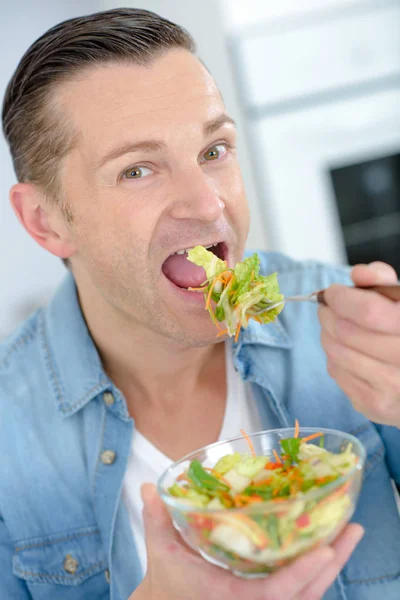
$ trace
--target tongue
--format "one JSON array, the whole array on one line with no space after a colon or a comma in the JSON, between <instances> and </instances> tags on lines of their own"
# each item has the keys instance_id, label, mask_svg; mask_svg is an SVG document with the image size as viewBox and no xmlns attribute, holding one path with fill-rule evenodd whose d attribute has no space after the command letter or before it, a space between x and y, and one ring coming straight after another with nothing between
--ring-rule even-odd
<instances>
[{"instance_id":1,"label":"tongue","mask_svg":"<svg viewBox=\"0 0 400 600\"><path fill-rule=\"evenodd\" d=\"M164 263L162 268L163 274L176 285L182 288L196 287L200 287L202 283L206 280L206 275L203 267L199 267L187 260L187 252L181 255L175 254L169 257Z\"/></svg>"}]
</instances>

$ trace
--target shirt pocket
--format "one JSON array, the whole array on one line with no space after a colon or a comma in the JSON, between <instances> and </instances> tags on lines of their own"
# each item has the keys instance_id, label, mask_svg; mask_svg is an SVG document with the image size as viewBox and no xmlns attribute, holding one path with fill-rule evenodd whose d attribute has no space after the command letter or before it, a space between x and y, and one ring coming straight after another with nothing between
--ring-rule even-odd
<instances>
[{"instance_id":1,"label":"shirt pocket","mask_svg":"<svg viewBox=\"0 0 400 600\"><path fill-rule=\"evenodd\" d=\"M58 598L80 598L92 596L98 598L109 598L109 592L107 564L106 557L99 530L95 527L86 527L57 534L32 538L18 543L13 556L13 571L14 575L26 581L34 599L44 600ZM80 586L85 588L85 597L78 592ZM75 588L76 594L72 592L71 588Z\"/></svg>"}]
</instances>

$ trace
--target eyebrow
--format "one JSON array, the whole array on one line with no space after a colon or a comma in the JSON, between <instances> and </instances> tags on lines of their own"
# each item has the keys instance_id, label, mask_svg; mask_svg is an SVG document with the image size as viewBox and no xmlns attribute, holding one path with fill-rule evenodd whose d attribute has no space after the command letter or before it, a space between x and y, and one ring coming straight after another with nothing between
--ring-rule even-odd
<instances>
[{"instance_id":1,"label":"eyebrow","mask_svg":"<svg viewBox=\"0 0 400 600\"><path fill-rule=\"evenodd\" d=\"M99 160L96 164L95 168L98 169L105 165L108 162L129 153L140 151L145 152L159 152L168 148L164 141L157 140L148 140L135 143L127 143L113 149ZM232 125L236 127L236 124L234 120L226 114L222 114L217 117L206 122L203 127L203 132L205 137L208 137L225 125Z\"/></svg>"}]
</instances>

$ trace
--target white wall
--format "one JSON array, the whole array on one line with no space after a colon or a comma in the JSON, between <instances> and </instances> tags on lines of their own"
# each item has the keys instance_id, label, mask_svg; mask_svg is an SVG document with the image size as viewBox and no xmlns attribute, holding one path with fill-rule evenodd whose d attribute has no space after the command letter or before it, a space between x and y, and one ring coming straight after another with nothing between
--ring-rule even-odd
<instances>
[{"instance_id":1,"label":"white wall","mask_svg":"<svg viewBox=\"0 0 400 600\"><path fill-rule=\"evenodd\" d=\"M365 0L254 0L248 0L244 3L243 0L219 0L223 14L224 23L227 30L235 30L242 29L247 26L262 22L268 22L285 17L290 17L307 16L311 14L349 7L353 7L358 4L365 4Z\"/></svg>"},{"instance_id":2,"label":"white wall","mask_svg":"<svg viewBox=\"0 0 400 600\"><path fill-rule=\"evenodd\" d=\"M60 260L52 256L40 248L21 227L11 208L8 198L9 189L16 181L7 145L0 134L0 314L0 338L11 330L32 308L46 299L51 293L65 273L65 269ZM30 44L50 27L65 19L98 10L98 0L39 0L35 3L31 0L20 0L16 3L0 1L0 95L3 97L6 86L20 59Z\"/></svg>"}]
</instances>

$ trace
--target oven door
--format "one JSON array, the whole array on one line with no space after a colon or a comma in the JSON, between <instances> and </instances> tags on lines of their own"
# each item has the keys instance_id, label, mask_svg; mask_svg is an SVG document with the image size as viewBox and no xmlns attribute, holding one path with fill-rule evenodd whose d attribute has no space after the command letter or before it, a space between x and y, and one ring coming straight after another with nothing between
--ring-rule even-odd
<instances>
[{"instance_id":1,"label":"oven door","mask_svg":"<svg viewBox=\"0 0 400 600\"><path fill-rule=\"evenodd\" d=\"M284 114L253 119L250 124L251 137L262 201L262 208L267 225L270 244L273 248L300 259L314 258L333 263L385 260L400 270L400 86L363 96L356 96ZM393 264L397 254L398 264Z\"/></svg>"}]
</instances>

